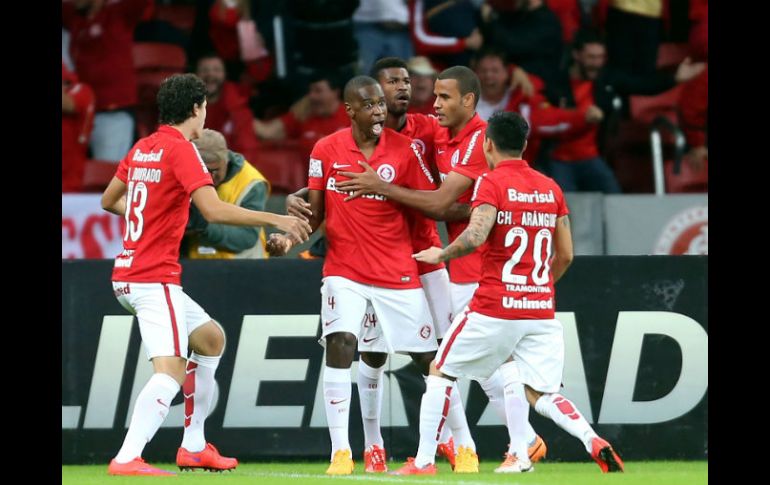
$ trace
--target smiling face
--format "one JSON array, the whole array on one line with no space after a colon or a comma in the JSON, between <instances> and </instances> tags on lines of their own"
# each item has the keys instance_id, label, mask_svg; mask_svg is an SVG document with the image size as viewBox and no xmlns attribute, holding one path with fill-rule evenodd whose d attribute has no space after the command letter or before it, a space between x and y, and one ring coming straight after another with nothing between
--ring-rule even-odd
<instances>
[{"instance_id":1,"label":"smiling face","mask_svg":"<svg viewBox=\"0 0 770 485\"><path fill-rule=\"evenodd\" d=\"M355 91L355 95L346 104L346 110L351 118L351 122L357 126L358 130L368 138L372 138L377 139L382 133L387 113L387 108L385 96L381 87L379 84L372 84L361 87Z\"/></svg>"},{"instance_id":2,"label":"smiling face","mask_svg":"<svg viewBox=\"0 0 770 485\"><path fill-rule=\"evenodd\" d=\"M404 68L395 68L383 68L378 75L378 81L383 90L386 102L388 113L398 116L405 114L408 110L411 98L411 81L408 71Z\"/></svg>"}]
</instances>

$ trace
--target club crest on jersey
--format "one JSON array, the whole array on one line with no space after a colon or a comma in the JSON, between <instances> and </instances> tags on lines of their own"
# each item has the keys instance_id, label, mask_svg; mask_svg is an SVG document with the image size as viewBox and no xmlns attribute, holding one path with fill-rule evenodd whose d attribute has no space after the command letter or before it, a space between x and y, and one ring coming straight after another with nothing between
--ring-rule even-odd
<instances>
[{"instance_id":1,"label":"club crest on jersey","mask_svg":"<svg viewBox=\"0 0 770 485\"><path fill-rule=\"evenodd\" d=\"M456 149L451 158L451 166L454 167L458 164L459 160L459 149L460 148Z\"/></svg>"},{"instance_id":2,"label":"club crest on jersey","mask_svg":"<svg viewBox=\"0 0 770 485\"><path fill-rule=\"evenodd\" d=\"M396 176L396 172L393 166L389 164L383 164L377 168L377 173L379 177L383 180L387 182L392 182Z\"/></svg>"},{"instance_id":3,"label":"club crest on jersey","mask_svg":"<svg viewBox=\"0 0 770 485\"><path fill-rule=\"evenodd\" d=\"M424 142L420 139L416 138L412 140L415 145L416 145L420 152L420 154L425 155L426 151L426 146Z\"/></svg>"}]
</instances>

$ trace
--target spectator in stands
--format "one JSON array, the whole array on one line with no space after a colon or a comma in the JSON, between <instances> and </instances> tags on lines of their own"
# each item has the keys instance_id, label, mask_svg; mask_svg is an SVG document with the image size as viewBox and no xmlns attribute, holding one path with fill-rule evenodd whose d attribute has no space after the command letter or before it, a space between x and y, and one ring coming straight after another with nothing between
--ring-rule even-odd
<instances>
[{"instance_id":1,"label":"spectator in stands","mask_svg":"<svg viewBox=\"0 0 770 485\"><path fill-rule=\"evenodd\" d=\"M433 105L435 97L433 92L436 77L438 73L434 68L428 58L423 56L418 56L410 59L407 63L407 68L410 75L412 87L412 96L408 112L411 113L436 114Z\"/></svg>"},{"instance_id":2,"label":"spectator in stands","mask_svg":"<svg viewBox=\"0 0 770 485\"><path fill-rule=\"evenodd\" d=\"M608 56L608 64L615 69L624 70L630 74L645 75L654 73L656 69L658 50L662 36L664 9L664 0L603 0L599 3L608 3L606 18L606 29Z\"/></svg>"},{"instance_id":3,"label":"spectator in stands","mask_svg":"<svg viewBox=\"0 0 770 485\"><path fill-rule=\"evenodd\" d=\"M87 155L89 136L93 127L94 107L94 94L92 89L87 85L78 81L77 76L68 69L62 61L62 192L78 192L82 190L84 171Z\"/></svg>"},{"instance_id":4,"label":"spectator in stands","mask_svg":"<svg viewBox=\"0 0 770 485\"><path fill-rule=\"evenodd\" d=\"M132 146L134 139L135 122L132 108L137 103L137 79L134 69L132 53L134 28L153 5L151 0L62 0L62 25L71 32L70 50L79 78L94 90L96 101L96 112L91 140L92 157L98 159L119 162Z\"/></svg>"},{"instance_id":5,"label":"spectator in stands","mask_svg":"<svg viewBox=\"0 0 770 485\"><path fill-rule=\"evenodd\" d=\"M480 97L476 109L480 117L486 121L493 113L500 111L518 112L526 119L530 127L524 158L531 164L536 164L542 140L565 136L580 129L592 120L593 112L589 112L585 109L562 109L550 105L542 93L543 83L534 76L528 81L531 88L526 88L520 83L512 83L510 79L520 76L527 76L526 72L518 67L506 64L504 53L493 48L483 48L474 59L474 67L480 81Z\"/></svg>"},{"instance_id":6,"label":"spectator in stands","mask_svg":"<svg viewBox=\"0 0 770 485\"><path fill-rule=\"evenodd\" d=\"M270 185L267 179L240 154L228 149L224 136L216 130L204 129L201 136L193 141L211 175L220 200L249 209L257 211L265 211L265 205L270 193ZM186 254L191 259L267 258L265 228L258 227L208 223L195 205L190 205L190 216L185 234Z\"/></svg>"},{"instance_id":7,"label":"spectator in stands","mask_svg":"<svg viewBox=\"0 0 770 485\"><path fill-rule=\"evenodd\" d=\"M282 116L269 121L254 120L254 130L259 138L270 140L299 139L303 150L303 158L307 159L315 143L321 138L337 131L350 125L350 119L341 100L341 90L336 76L329 74L317 73L311 80L306 99L297 104L307 109L294 109Z\"/></svg>"},{"instance_id":8,"label":"spectator in stands","mask_svg":"<svg viewBox=\"0 0 770 485\"><path fill-rule=\"evenodd\" d=\"M353 15L355 33L359 48L359 72L369 72L372 66L379 58L392 56L407 59L413 56L414 52L408 29L409 21L409 12L405 0L360 0L360 5Z\"/></svg>"},{"instance_id":9,"label":"spectator in stands","mask_svg":"<svg viewBox=\"0 0 770 485\"><path fill-rule=\"evenodd\" d=\"M478 29L478 9L472 0L410 0L411 17L410 24L411 33L416 53L421 56L427 56L435 68L440 70L456 65L468 66L472 53L480 48L484 40Z\"/></svg>"},{"instance_id":10,"label":"spectator in stands","mask_svg":"<svg viewBox=\"0 0 770 485\"><path fill-rule=\"evenodd\" d=\"M643 76L629 74L625 71L605 66L607 57L604 42L597 33L586 30L577 33L573 45L573 64L559 77L558 81L546 87L551 102L561 107L574 107L592 111L593 115L583 128L561 138L552 153L549 165L550 174L565 191L601 191L607 193L620 193L620 186L611 169L600 155L598 145L599 122L612 110L613 96L638 94L647 95L658 94L672 88L677 82L684 82L698 75L706 66L701 63L694 63L688 58L680 64L675 74L661 72Z\"/></svg>"},{"instance_id":11,"label":"spectator in stands","mask_svg":"<svg viewBox=\"0 0 770 485\"><path fill-rule=\"evenodd\" d=\"M481 14L483 21L482 32L486 45L494 46L503 51L509 61L521 67L529 73L537 75L547 85L557 77L563 53L562 30L558 17L540 0L515 0L515 10L498 11L486 4L481 7Z\"/></svg>"},{"instance_id":12,"label":"spectator in stands","mask_svg":"<svg viewBox=\"0 0 770 485\"><path fill-rule=\"evenodd\" d=\"M221 58L214 54L203 55L198 61L196 71L197 76L203 80L207 89L207 108L206 127L220 132L225 136L228 146L238 152L245 153L247 157L255 157L259 144L253 129L254 117L248 105L248 100L240 94L236 83L226 80L225 64Z\"/></svg>"}]
</instances>

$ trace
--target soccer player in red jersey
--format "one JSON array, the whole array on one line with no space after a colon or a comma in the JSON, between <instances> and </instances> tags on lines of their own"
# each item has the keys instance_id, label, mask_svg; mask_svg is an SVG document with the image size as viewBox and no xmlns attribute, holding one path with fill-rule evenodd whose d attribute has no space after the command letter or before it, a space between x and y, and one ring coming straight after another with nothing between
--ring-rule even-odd
<instances>
[{"instance_id":1,"label":"soccer player in red jersey","mask_svg":"<svg viewBox=\"0 0 770 485\"><path fill-rule=\"evenodd\" d=\"M348 422L351 393L351 367L358 338L362 334L367 305L374 307L386 353L407 353L425 369L433 358L437 345L432 319L420 281L416 262L411 258L412 248L410 239L408 214L401 205L375 194L358 198L351 203L344 201L350 194L339 189L336 184L346 179L340 172L361 170L357 162L365 159L383 180L418 190L429 190L435 187L419 151L411 139L385 127L387 111L383 90L375 79L359 75L348 82L343 93L351 126L321 139L314 147L309 166L309 197L312 213L310 221L315 230L325 218L328 249L323 270L322 301L322 340L326 348L326 364L323 375L326 414L332 443L331 463L326 473L333 475L351 474L354 466L348 436ZM267 248L273 254L285 254L291 245L286 237L278 235L270 237Z\"/></svg>"},{"instance_id":2,"label":"soccer player in red jersey","mask_svg":"<svg viewBox=\"0 0 770 485\"><path fill-rule=\"evenodd\" d=\"M221 456L213 445L205 441L203 428L215 387L214 373L224 348L225 338L223 330L199 305L183 292L180 282L179 246L187 223L191 198L208 222L255 226L270 225L287 232L295 242L307 240L311 226L295 217L248 210L219 200L212 178L191 140L201 136L206 116L206 86L200 79L191 74L171 76L162 83L157 96L160 126L155 133L138 141L119 164L115 175L102 196L102 205L105 210L125 217L126 222L122 252L116 257L112 277L114 293L120 304L136 316L148 357L153 363L154 373L137 397L128 431L122 446L107 470L110 475L169 475L173 473L147 465L141 458L142 450L164 421L172 401L182 385L185 396L185 429L183 442L177 453L177 464L182 468L233 469L238 460ZM192 352L188 359L188 345Z\"/></svg>"},{"instance_id":3,"label":"soccer player in red jersey","mask_svg":"<svg viewBox=\"0 0 770 485\"><path fill-rule=\"evenodd\" d=\"M364 430L365 447L364 458L366 471L383 472L387 470L380 426L380 416L384 367L387 359L387 349L377 322L377 315L370 306L367 313L364 333L357 343L361 357L358 367L357 380ZM406 62L396 57L387 57L379 60L374 64L370 73L373 78L377 79L384 92L387 108L385 126L411 138L429 167L433 165L433 145L434 133L440 128L435 118L422 114L406 114L411 98L411 84ZM452 320L452 313L449 276L443 263L435 265L418 262L418 274L429 305L438 341L442 339ZM449 421L442 434L438 452L447 458L454 468L455 462L455 452L451 429L460 436L457 441L462 445L472 440L460 395L457 388L449 412ZM410 232L414 253L441 244L435 221L414 209L409 209ZM429 362L423 362L420 368L421 373L427 377ZM414 170L423 169L415 165Z\"/></svg>"},{"instance_id":4,"label":"soccer player in red jersey","mask_svg":"<svg viewBox=\"0 0 770 485\"><path fill-rule=\"evenodd\" d=\"M474 181L489 169L482 150L483 131L487 124L476 114L475 109L480 93L480 85L477 75L471 70L462 66L455 66L440 72L435 84L436 99L434 103L439 126L434 133L435 161L442 181L440 187L433 191L416 191L386 183L362 162L365 169L362 174L342 173L352 180L338 184L341 189L355 192L352 198L364 193L375 193L417 209L432 218L446 221L450 239L455 239L468 226L469 206ZM481 251L475 251L452 262L449 269L452 309L454 315L460 314L470 300L481 276ZM479 381L497 414L505 421L503 385L500 373L495 373L487 378ZM461 472L478 472L478 460L472 438L463 449L458 448L455 470ZM543 441L527 423L527 433L535 461L545 454L546 447Z\"/></svg>"},{"instance_id":5,"label":"soccer player in red jersey","mask_svg":"<svg viewBox=\"0 0 770 485\"><path fill-rule=\"evenodd\" d=\"M555 283L564 275L573 258L567 206L562 191L553 180L530 168L522 156L529 126L518 113L503 112L491 116L482 147L492 170L477 180L473 193L471 218L468 227L446 248L433 247L415 255L416 259L429 263L445 261L470 253L486 242L480 283L468 308L456 317L433 362L426 392L422 400L420 420L420 445L416 458L411 458L397 473L406 475L435 473L433 462L437 442L435 438L446 418L445 406L452 390L452 381L461 376L475 379L486 378L499 368L505 383L506 414L510 443L506 459L495 471L499 473L516 473L532 471L533 467L528 455L525 428L529 405L581 441L603 472L623 472L623 463L609 443L598 436L572 402L559 394L564 364L564 343L562 325L555 317Z\"/></svg>"}]
</instances>

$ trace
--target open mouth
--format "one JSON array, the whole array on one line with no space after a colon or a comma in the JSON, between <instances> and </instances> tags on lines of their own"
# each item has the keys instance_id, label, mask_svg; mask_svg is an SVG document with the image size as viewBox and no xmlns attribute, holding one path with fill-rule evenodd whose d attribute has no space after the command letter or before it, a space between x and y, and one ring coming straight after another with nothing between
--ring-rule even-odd
<instances>
[{"instance_id":1,"label":"open mouth","mask_svg":"<svg viewBox=\"0 0 770 485\"><path fill-rule=\"evenodd\" d=\"M384 126L384 121L377 121L379 122L375 122L372 126L372 133L377 136L378 136L382 133Z\"/></svg>"}]
</instances>

